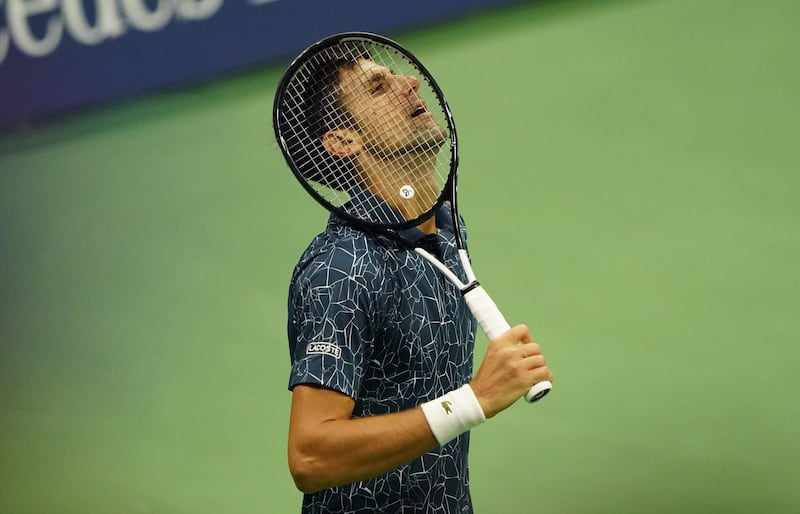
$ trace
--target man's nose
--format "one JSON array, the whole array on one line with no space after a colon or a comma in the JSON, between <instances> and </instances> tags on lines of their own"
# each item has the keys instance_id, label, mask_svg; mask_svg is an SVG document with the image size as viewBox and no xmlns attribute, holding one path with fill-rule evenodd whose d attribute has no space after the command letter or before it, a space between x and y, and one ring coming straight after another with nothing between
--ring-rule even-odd
<instances>
[{"instance_id":1,"label":"man's nose","mask_svg":"<svg viewBox=\"0 0 800 514\"><path fill-rule=\"evenodd\" d=\"M402 90L405 94L406 93L418 92L420 86L419 81L416 77L412 76L406 75L399 77Z\"/></svg>"}]
</instances>

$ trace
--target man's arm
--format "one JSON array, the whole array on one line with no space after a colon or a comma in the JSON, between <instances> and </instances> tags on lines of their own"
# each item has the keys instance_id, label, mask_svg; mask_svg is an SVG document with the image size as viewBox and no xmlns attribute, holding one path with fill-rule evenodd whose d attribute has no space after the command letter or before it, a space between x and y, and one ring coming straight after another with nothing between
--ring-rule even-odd
<instances>
[{"instance_id":1,"label":"man's arm","mask_svg":"<svg viewBox=\"0 0 800 514\"><path fill-rule=\"evenodd\" d=\"M359 418L350 418L354 405L354 400L339 392L315 386L297 385L293 390L289 434L289 466L297 488L306 493L370 478L396 468L434 448L438 445L421 409L416 408L397 413Z\"/></svg>"},{"instance_id":2,"label":"man's arm","mask_svg":"<svg viewBox=\"0 0 800 514\"><path fill-rule=\"evenodd\" d=\"M355 402L350 397L335 391L310 385L298 385L293 388L289 435L289 466L297 487L306 493L370 478L397 468L439 445L420 407L396 413L360 418L350 418ZM546 366L539 345L535 343L527 327L521 325L513 328L490 343L481 365L471 386L487 418L492 417L516 401L534 384L543 380L552 380L552 374Z\"/></svg>"}]
</instances>

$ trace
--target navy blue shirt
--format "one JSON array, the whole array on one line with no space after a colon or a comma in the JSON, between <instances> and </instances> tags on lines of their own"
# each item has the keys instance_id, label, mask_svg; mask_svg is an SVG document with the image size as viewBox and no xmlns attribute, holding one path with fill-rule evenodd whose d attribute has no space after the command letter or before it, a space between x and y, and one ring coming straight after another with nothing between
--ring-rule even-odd
<instances>
[{"instance_id":1,"label":"navy blue shirt","mask_svg":"<svg viewBox=\"0 0 800 514\"><path fill-rule=\"evenodd\" d=\"M476 324L459 291L418 254L388 238L364 232L345 224L332 214L325 231L314 239L295 268L290 286L288 331L292 365L289 388L302 383L323 386L350 396L355 401L354 418L408 410L471 381ZM337 487L304 496L303 513L364 513L389 512L472 513L467 465L469 432L393 471L365 481ZM405 237L441 257L446 265L465 281L456 249L449 206L445 205L435 216L439 234L427 235L414 228L402 232Z\"/></svg>"}]
</instances>

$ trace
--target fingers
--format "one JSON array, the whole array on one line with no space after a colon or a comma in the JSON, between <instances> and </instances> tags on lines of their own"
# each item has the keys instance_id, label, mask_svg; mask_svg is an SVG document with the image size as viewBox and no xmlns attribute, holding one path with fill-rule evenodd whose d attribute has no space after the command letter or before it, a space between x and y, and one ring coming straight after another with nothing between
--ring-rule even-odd
<instances>
[{"instance_id":1,"label":"fingers","mask_svg":"<svg viewBox=\"0 0 800 514\"><path fill-rule=\"evenodd\" d=\"M536 343L530 331L526 325L518 325L513 327L496 339L497 343L504 346L514 347L519 349L519 353L523 358L535 355L541 354L541 349L540 344Z\"/></svg>"},{"instance_id":2,"label":"fingers","mask_svg":"<svg viewBox=\"0 0 800 514\"><path fill-rule=\"evenodd\" d=\"M540 345L536 343L527 326L517 325L491 341L481 364L471 385L487 417L491 417L503 410L529 391L534 384L547 380L552 381L553 376L542 353Z\"/></svg>"},{"instance_id":3,"label":"fingers","mask_svg":"<svg viewBox=\"0 0 800 514\"><path fill-rule=\"evenodd\" d=\"M533 342L524 345L520 345L518 349L523 358L525 358L540 355L542 354L541 346L537 343Z\"/></svg>"},{"instance_id":4,"label":"fingers","mask_svg":"<svg viewBox=\"0 0 800 514\"><path fill-rule=\"evenodd\" d=\"M544 362L543 358L532 363L526 362L527 369L531 374L530 380L534 384L545 380L553 382L553 374ZM530 359L538 359L538 357L533 357Z\"/></svg>"},{"instance_id":5,"label":"fingers","mask_svg":"<svg viewBox=\"0 0 800 514\"><path fill-rule=\"evenodd\" d=\"M533 337L529 329L526 325L522 324L513 327L500 337L514 344L525 344L534 343Z\"/></svg>"},{"instance_id":6,"label":"fingers","mask_svg":"<svg viewBox=\"0 0 800 514\"><path fill-rule=\"evenodd\" d=\"M512 362L516 360L518 369L535 372L535 382L546 380L552 380L552 374L546 366L546 360L542 353L542 349L540 345L536 343L529 329L526 325L523 324L513 327L495 340L502 352L507 352Z\"/></svg>"},{"instance_id":7,"label":"fingers","mask_svg":"<svg viewBox=\"0 0 800 514\"><path fill-rule=\"evenodd\" d=\"M522 365L524 369L530 370L546 366L546 361L545 357L541 354L537 354L522 358Z\"/></svg>"},{"instance_id":8,"label":"fingers","mask_svg":"<svg viewBox=\"0 0 800 514\"><path fill-rule=\"evenodd\" d=\"M532 379L536 382L547 380L552 382L553 378L552 372L546 366L546 359L542 354L542 350L540 345L534 341L532 334L526 325L517 325L509 330L504 336L507 343L516 345L517 350L522 360L521 367L534 373L534 377Z\"/></svg>"},{"instance_id":9,"label":"fingers","mask_svg":"<svg viewBox=\"0 0 800 514\"><path fill-rule=\"evenodd\" d=\"M553 373L545 366L541 366L543 367L538 367L531 370L532 376L532 383L535 384L544 381L554 382Z\"/></svg>"}]
</instances>

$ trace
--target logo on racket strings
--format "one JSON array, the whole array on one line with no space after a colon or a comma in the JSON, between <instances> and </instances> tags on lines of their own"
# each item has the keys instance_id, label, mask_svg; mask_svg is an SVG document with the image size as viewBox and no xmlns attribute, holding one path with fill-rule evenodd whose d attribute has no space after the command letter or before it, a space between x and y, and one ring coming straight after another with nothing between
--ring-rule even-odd
<instances>
[{"instance_id":1,"label":"logo on racket strings","mask_svg":"<svg viewBox=\"0 0 800 514\"><path fill-rule=\"evenodd\" d=\"M413 187L409 185L404 185L399 189L399 194L402 198L407 200L412 198L415 194L415 191Z\"/></svg>"}]
</instances>

